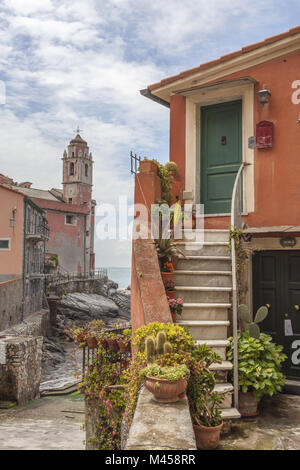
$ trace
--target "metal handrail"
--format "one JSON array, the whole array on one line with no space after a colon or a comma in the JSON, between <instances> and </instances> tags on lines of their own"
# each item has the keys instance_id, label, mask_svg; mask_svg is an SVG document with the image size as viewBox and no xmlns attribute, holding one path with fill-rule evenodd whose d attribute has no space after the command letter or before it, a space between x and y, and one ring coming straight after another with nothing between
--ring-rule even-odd
<instances>
[{"instance_id":1,"label":"metal handrail","mask_svg":"<svg viewBox=\"0 0 300 470\"><path fill-rule=\"evenodd\" d=\"M234 356L233 366L234 388L234 406L238 409L238 340L237 336L238 328L237 311L238 307L237 288L236 261L235 239L232 236L231 241L232 269L232 298L233 320L233 334ZM244 162L240 167L236 176L232 194L231 211L231 230L241 229L242 227L243 196L242 185L242 177L243 171L246 165Z\"/></svg>"}]
</instances>

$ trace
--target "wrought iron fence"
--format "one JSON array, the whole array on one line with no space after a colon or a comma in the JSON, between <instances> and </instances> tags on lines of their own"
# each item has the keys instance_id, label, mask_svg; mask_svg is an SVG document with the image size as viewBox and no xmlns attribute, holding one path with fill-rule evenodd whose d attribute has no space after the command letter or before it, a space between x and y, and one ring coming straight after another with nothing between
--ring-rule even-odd
<instances>
[{"instance_id":1,"label":"wrought iron fence","mask_svg":"<svg viewBox=\"0 0 300 470\"><path fill-rule=\"evenodd\" d=\"M108 271L107 268L99 268L99 269L86 272L86 273L82 272L78 272L72 273L68 272L58 273L47 275L47 285L55 285L67 282L74 280L107 279L108 275Z\"/></svg>"},{"instance_id":2,"label":"wrought iron fence","mask_svg":"<svg viewBox=\"0 0 300 470\"><path fill-rule=\"evenodd\" d=\"M126 352L118 351L113 352L113 351L102 349L101 355L98 355L98 346L91 348L84 345L82 353L82 379L85 375L90 369L90 368L95 366L95 359L99 368L100 366L101 368L103 355L105 357L105 361L114 364L119 363L120 373L127 368L132 356L131 350ZM107 333L112 333L121 334L124 330L129 328L118 328L104 331Z\"/></svg>"}]
</instances>

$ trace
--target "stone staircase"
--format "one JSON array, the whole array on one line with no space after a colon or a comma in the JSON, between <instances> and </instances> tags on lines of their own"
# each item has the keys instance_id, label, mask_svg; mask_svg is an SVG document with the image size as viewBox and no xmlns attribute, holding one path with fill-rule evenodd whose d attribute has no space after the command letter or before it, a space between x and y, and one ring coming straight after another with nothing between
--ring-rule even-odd
<instances>
[{"instance_id":1,"label":"stone staircase","mask_svg":"<svg viewBox=\"0 0 300 470\"><path fill-rule=\"evenodd\" d=\"M231 306L230 295L232 290L231 257L226 248L228 244L228 230L204 230L204 242L196 242L196 231L187 233L188 239L176 243L186 257L180 255L174 276L176 287L176 296L184 299L182 316L176 320L178 324L188 326L193 336L199 344L206 344L222 357L222 364L212 364L211 368L215 373L217 383L215 389L225 394L225 399L222 404L222 413L224 421L240 418L240 413L232 405L233 386L227 380L228 371L232 370L233 364L226 360L226 351L229 344L227 337L230 323L228 319L228 310Z\"/></svg>"}]
</instances>

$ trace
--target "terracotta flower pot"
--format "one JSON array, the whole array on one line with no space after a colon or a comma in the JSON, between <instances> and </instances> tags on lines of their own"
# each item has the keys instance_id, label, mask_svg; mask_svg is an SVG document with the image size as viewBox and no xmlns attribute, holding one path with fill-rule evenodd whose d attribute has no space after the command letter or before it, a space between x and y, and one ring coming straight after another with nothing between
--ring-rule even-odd
<instances>
[{"instance_id":1,"label":"terracotta flower pot","mask_svg":"<svg viewBox=\"0 0 300 470\"><path fill-rule=\"evenodd\" d=\"M185 378L178 381L174 382L168 380L155 377L147 376L145 383L146 388L152 393L155 401L163 403L169 403L179 401L179 395L185 392L187 386L187 382Z\"/></svg>"},{"instance_id":2,"label":"terracotta flower pot","mask_svg":"<svg viewBox=\"0 0 300 470\"><path fill-rule=\"evenodd\" d=\"M223 426L223 422L219 426L213 427L209 427L201 425L193 425L196 441L197 448L203 450L210 450L214 449L218 446L220 438L220 433Z\"/></svg>"},{"instance_id":3,"label":"terracotta flower pot","mask_svg":"<svg viewBox=\"0 0 300 470\"><path fill-rule=\"evenodd\" d=\"M161 272L161 274L164 285L167 285L165 284L169 281L172 281L173 279L173 272Z\"/></svg>"},{"instance_id":4,"label":"terracotta flower pot","mask_svg":"<svg viewBox=\"0 0 300 470\"><path fill-rule=\"evenodd\" d=\"M98 345L98 344L97 340L95 336L91 336L87 338L87 343L88 347L92 349L97 347Z\"/></svg>"},{"instance_id":5,"label":"terracotta flower pot","mask_svg":"<svg viewBox=\"0 0 300 470\"><path fill-rule=\"evenodd\" d=\"M171 299L175 299L176 294L176 290L170 291L171 290L167 290L166 293L167 297L169 297Z\"/></svg>"},{"instance_id":6,"label":"terracotta flower pot","mask_svg":"<svg viewBox=\"0 0 300 470\"><path fill-rule=\"evenodd\" d=\"M130 342L127 343L120 339L117 340L117 341L119 348L120 352L130 352L131 348L131 346Z\"/></svg>"},{"instance_id":7,"label":"terracotta flower pot","mask_svg":"<svg viewBox=\"0 0 300 470\"><path fill-rule=\"evenodd\" d=\"M110 351L115 352L117 352L119 349L119 347L116 339L114 338L107 338L107 341Z\"/></svg>"},{"instance_id":8,"label":"terracotta flower pot","mask_svg":"<svg viewBox=\"0 0 300 470\"><path fill-rule=\"evenodd\" d=\"M240 391L238 399L239 399L238 409L242 416L245 417L254 417L258 415L259 414L258 409L258 403L253 393L254 392L248 392L244 393Z\"/></svg>"},{"instance_id":9,"label":"terracotta flower pot","mask_svg":"<svg viewBox=\"0 0 300 470\"><path fill-rule=\"evenodd\" d=\"M99 338L99 341L101 345L104 349L109 349L109 346L106 339L104 338Z\"/></svg>"},{"instance_id":10,"label":"terracotta flower pot","mask_svg":"<svg viewBox=\"0 0 300 470\"><path fill-rule=\"evenodd\" d=\"M76 342L79 344L84 342L85 338L85 334L82 332L78 334L76 338Z\"/></svg>"}]
</instances>

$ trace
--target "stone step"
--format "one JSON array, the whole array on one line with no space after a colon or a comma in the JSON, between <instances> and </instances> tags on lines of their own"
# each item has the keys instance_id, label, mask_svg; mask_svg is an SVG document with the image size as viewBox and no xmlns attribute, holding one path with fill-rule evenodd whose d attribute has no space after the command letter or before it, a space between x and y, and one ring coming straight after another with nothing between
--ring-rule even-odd
<instances>
[{"instance_id":1,"label":"stone step","mask_svg":"<svg viewBox=\"0 0 300 470\"><path fill-rule=\"evenodd\" d=\"M236 408L231 408L229 409L223 409L222 412L222 417L224 421L228 420L232 420L241 418L241 414L239 412Z\"/></svg>"},{"instance_id":2,"label":"stone step","mask_svg":"<svg viewBox=\"0 0 300 470\"><path fill-rule=\"evenodd\" d=\"M229 295L232 290L232 287L216 287L206 286L202 287L196 286L182 286L176 285L176 297L183 299L185 303L229 303Z\"/></svg>"},{"instance_id":3,"label":"stone step","mask_svg":"<svg viewBox=\"0 0 300 470\"><path fill-rule=\"evenodd\" d=\"M191 321L181 320L176 323L182 326L187 326L190 330L191 334L195 340L218 339L224 339L228 337L228 327L231 323L228 321Z\"/></svg>"},{"instance_id":4,"label":"stone step","mask_svg":"<svg viewBox=\"0 0 300 470\"><path fill-rule=\"evenodd\" d=\"M203 242L177 241L176 245L185 255L211 256L218 256L216 255L225 256L228 254L228 242Z\"/></svg>"},{"instance_id":5,"label":"stone step","mask_svg":"<svg viewBox=\"0 0 300 470\"><path fill-rule=\"evenodd\" d=\"M183 303L183 311L181 317L182 320L228 320L228 309L232 307L231 303Z\"/></svg>"},{"instance_id":6,"label":"stone step","mask_svg":"<svg viewBox=\"0 0 300 470\"><path fill-rule=\"evenodd\" d=\"M215 371L229 371L233 369L233 364L229 361L223 361L220 363L213 363L209 368L210 370Z\"/></svg>"},{"instance_id":7,"label":"stone step","mask_svg":"<svg viewBox=\"0 0 300 470\"><path fill-rule=\"evenodd\" d=\"M212 242L215 241L219 241L228 243L229 234L229 230L219 229L205 229L203 235L203 230L199 229L185 229L183 233L183 236L184 240L191 241L208 241Z\"/></svg>"},{"instance_id":8,"label":"stone step","mask_svg":"<svg viewBox=\"0 0 300 470\"><path fill-rule=\"evenodd\" d=\"M184 286L207 286L228 287L232 287L232 275L231 271L207 271L179 270L174 271L174 279L175 283Z\"/></svg>"},{"instance_id":9,"label":"stone step","mask_svg":"<svg viewBox=\"0 0 300 470\"><path fill-rule=\"evenodd\" d=\"M231 271L231 256L205 256L187 255L184 257L181 255L179 255L178 262L176 268L178 270L196 270L209 271L214 270L227 271Z\"/></svg>"},{"instance_id":10,"label":"stone step","mask_svg":"<svg viewBox=\"0 0 300 470\"><path fill-rule=\"evenodd\" d=\"M227 360L226 359L226 354L227 348L229 345L229 341L227 340L196 340L196 344L201 345L206 344L206 346L211 348L214 352L220 356L223 361Z\"/></svg>"},{"instance_id":11,"label":"stone step","mask_svg":"<svg viewBox=\"0 0 300 470\"><path fill-rule=\"evenodd\" d=\"M232 407L232 400L233 388L232 384L228 383L217 383L214 388L214 392L216 392L221 393L224 397L224 399L220 407L222 409L228 409Z\"/></svg>"}]
</instances>

